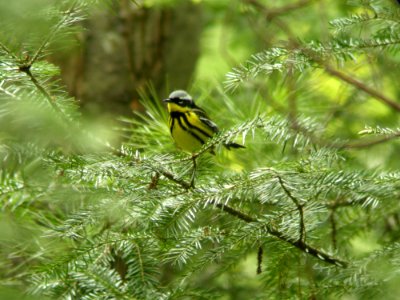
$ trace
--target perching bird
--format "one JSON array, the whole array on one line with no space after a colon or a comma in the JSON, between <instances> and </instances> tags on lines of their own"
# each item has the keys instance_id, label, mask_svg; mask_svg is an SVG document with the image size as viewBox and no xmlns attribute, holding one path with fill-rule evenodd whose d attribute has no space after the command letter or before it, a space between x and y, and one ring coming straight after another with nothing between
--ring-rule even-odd
<instances>
[{"instance_id":1,"label":"perching bird","mask_svg":"<svg viewBox=\"0 0 400 300\"><path fill-rule=\"evenodd\" d=\"M169 126L171 134L177 146L186 152L193 153L200 149L205 142L219 131L217 125L209 119L205 111L196 105L190 95L186 91L180 90L176 90L170 94L168 98L163 100L163 101L168 103L169 121ZM230 142L223 145L228 149L233 148L244 148L246 147L236 143Z\"/></svg>"}]
</instances>

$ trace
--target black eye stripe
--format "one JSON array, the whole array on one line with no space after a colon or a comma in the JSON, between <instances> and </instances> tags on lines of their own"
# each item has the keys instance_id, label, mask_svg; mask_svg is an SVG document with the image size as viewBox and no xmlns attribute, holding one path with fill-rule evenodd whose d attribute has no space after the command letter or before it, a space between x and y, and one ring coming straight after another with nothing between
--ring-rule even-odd
<instances>
[{"instance_id":1,"label":"black eye stripe","mask_svg":"<svg viewBox=\"0 0 400 300\"><path fill-rule=\"evenodd\" d=\"M190 99L174 98L170 100L174 101L173 102L179 105L184 106L191 106L193 103L194 102Z\"/></svg>"}]
</instances>

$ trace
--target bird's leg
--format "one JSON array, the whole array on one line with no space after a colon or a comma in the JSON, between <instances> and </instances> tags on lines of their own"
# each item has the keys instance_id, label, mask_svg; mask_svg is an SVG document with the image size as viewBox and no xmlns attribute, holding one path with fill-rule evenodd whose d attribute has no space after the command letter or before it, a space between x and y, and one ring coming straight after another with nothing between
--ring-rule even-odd
<instances>
[{"instance_id":1,"label":"bird's leg","mask_svg":"<svg viewBox=\"0 0 400 300\"><path fill-rule=\"evenodd\" d=\"M194 187L194 183L196 171L197 166L196 164L196 160L197 156L192 155L192 159L193 165L192 173L190 183L190 185L193 189Z\"/></svg>"}]
</instances>

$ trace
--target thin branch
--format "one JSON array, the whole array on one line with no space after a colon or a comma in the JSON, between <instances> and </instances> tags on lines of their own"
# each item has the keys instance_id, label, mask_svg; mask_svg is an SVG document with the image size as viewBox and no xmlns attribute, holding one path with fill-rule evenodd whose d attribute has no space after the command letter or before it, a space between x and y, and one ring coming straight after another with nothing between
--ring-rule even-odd
<instances>
[{"instance_id":1,"label":"thin branch","mask_svg":"<svg viewBox=\"0 0 400 300\"><path fill-rule=\"evenodd\" d=\"M65 118L64 114L58 106L56 105L55 100L47 91L38 81L35 77L31 72L30 67L30 65L24 65L19 67L19 70L27 74L30 79L39 91L43 94L55 111Z\"/></svg>"},{"instance_id":2,"label":"thin branch","mask_svg":"<svg viewBox=\"0 0 400 300\"><path fill-rule=\"evenodd\" d=\"M300 241L304 241L305 239L305 232L304 217L303 206L298 199L293 196L291 192L287 188L283 182L282 178L279 176L277 176L279 182L282 188L288 197L293 201L296 206L298 211L299 211L299 239Z\"/></svg>"},{"instance_id":3,"label":"thin branch","mask_svg":"<svg viewBox=\"0 0 400 300\"><path fill-rule=\"evenodd\" d=\"M56 105L55 100L50 94L40 83L32 73L31 70L33 63L35 63L41 54L48 45L49 43L54 37L65 22L70 16L74 10L76 5L78 1L75 0L66 14L62 19L53 29L47 37L45 37L41 44L35 52L35 53L27 62L23 62L18 66L18 70L25 73L29 78L35 86L45 97L54 110L62 116L66 120L68 120L60 108ZM18 59L6 46L0 43L0 48L16 60Z\"/></svg>"},{"instance_id":4,"label":"thin branch","mask_svg":"<svg viewBox=\"0 0 400 300\"><path fill-rule=\"evenodd\" d=\"M300 49L303 53L307 55L314 61L324 69L326 73L347 83L363 91L374 98L394 109L400 112L400 103L396 101L374 89L366 85L362 82L353 76L348 75L334 68L327 62L318 56L319 55L310 49L306 49L302 46L288 26L287 27L286 23L279 19L274 17L273 20L288 36L291 45L295 48ZM269 9L263 4L256 0L243 0L245 1L261 11L265 16L271 20L270 15ZM308 1L298 1L301 2L310 2Z\"/></svg>"},{"instance_id":5,"label":"thin branch","mask_svg":"<svg viewBox=\"0 0 400 300\"><path fill-rule=\"evenodd\" d=\"M348 149L359 149L377 145L400 137L400 132L397 133L393 133L395 134L385 136L378 139L369 140L367 141L363 141L359 142L359 141L352 143L345 144L339 148Z\"/></svg>"},{"instance_id":6,"label":"thin branch","mask_svg":"<svg viewBox=\"0 0 400 300\"><path fill-rule=\"evenodd\" d=\"M288 110L289 110L288 114L288 118L290 122L290 125L296 132L299 126L297 118L298 110L297 103L296 90L297 90L295 85L296 85L295 81L293 77L293 70L292 66L289 66L288 79L288 87L289 91L288 98Z\"/></svg>"},{"instance_id":7,"label":"thin branch","mask_svg":"<svg viewBox=\"0 0 400 300\"><path fill-rule=\"evenodd\" d=\"M315 248L311 247L304 242L300 240L293 241L282 233L270 227L268 227L268 233L282 240L311 255L315 257L328 263L336 265L342 267L347 267L348 263L339 259L333 257Z\"/></svg>"},{"instance_id":8,"label":"thin branch","mask_svg":"<svg viewBox=\"0 0 400 300\"><path fill-rule=\"evenodd\" d=\"M333 67L325 60L318 56L313 50L302 47L298 41L297 41L291 36L291 40L296 47L300 49L307 56L323 68L326 73L347 83L363 91L371 96L376 99L390 107L400 112L400 103L394 100L374 89L368 86L356 78L355 76L346 74Z\"/></svg>"},{"instance_id":9,"label":"thin branch","mask_svg":"<svg viewBox=\"0 0 400 300\"><path fill-rule=\"evenodd\" d=\"M265 226L267 233L283 241L288 243L302 251L330 264L342 267L347 267L348 263L342 260L333 257L327 254L322 251L312 247L307 244L301 240L294 240L287 236L283 233L275 229L271 225L267 224ZM220 203L215 203L214 201L210 201L209 204L219 208L223 211L244 221L248 223L259 222L258 220L231 207L227 205Z\"/></svg>"},{"instance_id":10,"label":"thin branch","mask_svg":"<svg viewBox=\"0 0 400 300\"><path fill-rule=\"evenodd\" d=\"M173 174L165 170L156 170L154 171L158 172L165 177L170 180L179 185L185 189L188 190L192 188L191 184L183 180L178 178Z\"/></svg>"},{"instance_id":11,"label":"thin branch","mask_svg":"<svg viewBox=\"0 0 400 300\"><path fill-rule=\"evenodd\" d=\"M257 222L257 219L254 218L248 215L229 206L221 203L215 203L214 201L210 201L209 204L219 208L223 211L240 219L248 223Z\"/></svg>"},{"instance_id":12,"label":"thin branch","mask_svg":"<svg viewBox=\"0 0 400 300\"><path fill-rule=\"evenodd\" d=\"M362 82L357 79L353 76L348 75L338 70L333 68L333 67L326 63L321 63L327 73L346 82L363 91L378 100L392 108L400 112L400 103L395 101L387 96L372 88L366 85Z\"/></svg>"},{"instance_id":13,"label":"thin branch","mask_svg":"<svg viewBox=\"0 0 400 300\"><path fill-rule=\"evenodd\" d=\"M353 75L349 75L336 69L330 64L325 60L318 56L313 50L302 47L300 43L293 38L295 37L291 37L291 42L306 55L315 62L322 67L326 73L347 83L366 93L376 99L390 107L400 112L400 103L394 100L374 89L368 86L359 80Z\"/></svg>"}]
</instances>

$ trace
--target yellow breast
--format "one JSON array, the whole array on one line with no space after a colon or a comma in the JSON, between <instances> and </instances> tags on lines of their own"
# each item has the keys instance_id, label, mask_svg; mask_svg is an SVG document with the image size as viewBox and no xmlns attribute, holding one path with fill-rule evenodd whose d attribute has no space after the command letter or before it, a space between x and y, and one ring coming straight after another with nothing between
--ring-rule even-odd
<instances>
[{"instance_id":1,"label":"yellow breast","mask_svg":"<svg viewBox=\"0 0 400 300\"><path fill-rule=\"evenodd\" d=\"M169 107L170 113L170 119L169 119L171 134L177 146L184 151L192 153L198 151L207 141L214 133L212 129L203 122L202 122L197 114L187 109L185 110L181 109L171 111Z\"/></svg>"}]
</instances>

